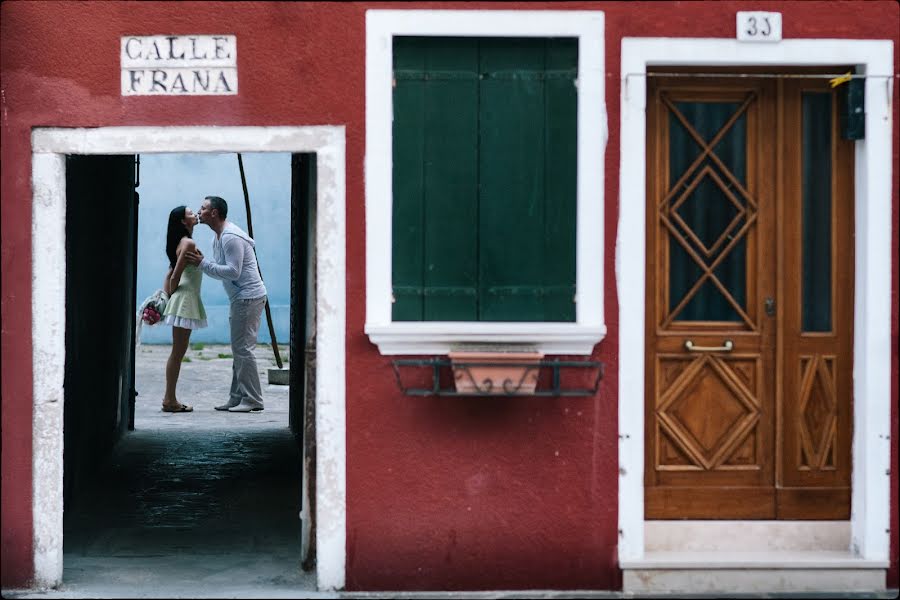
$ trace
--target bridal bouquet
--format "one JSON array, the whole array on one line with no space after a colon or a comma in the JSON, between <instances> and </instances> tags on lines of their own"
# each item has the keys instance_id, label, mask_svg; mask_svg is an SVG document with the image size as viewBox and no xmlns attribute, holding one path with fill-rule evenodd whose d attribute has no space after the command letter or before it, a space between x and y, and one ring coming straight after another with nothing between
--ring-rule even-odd
<instances>
[{"instance_id":1,"label":"bridal bouquet","mask_svg":"<svg viewBox=\"0 0 900 600\"><path fill-rule=\"evenodd\" d=\"M161 288L144 301L139 309L139 318L145 323L152 326L159 322L161 319L169 296Z\"/></svg>"},{"instance_id":2,"label":"bridal bouquet","mask_svg":"<svg viewBox=\"0 0 900 600\"><path fill-rule=\"evenodd\" d=\"M138 346L140 343L140 334L142 327L145 323L150 326L157 324L161 321L169 296L164 290L160 289L145 299L138 308L136 317L137 322L135 339Z\"/></svg>"}]
</instances>

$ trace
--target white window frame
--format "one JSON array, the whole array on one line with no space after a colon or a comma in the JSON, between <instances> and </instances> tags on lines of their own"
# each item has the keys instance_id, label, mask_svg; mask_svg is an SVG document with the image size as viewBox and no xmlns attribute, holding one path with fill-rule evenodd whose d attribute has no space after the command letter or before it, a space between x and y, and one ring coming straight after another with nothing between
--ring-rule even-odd
<instances>
[{"instance_id":1,"label":"white window frame","mask_svg":"<svg viewBox=\"0 0 900 600\"><path fill-rule=\"evenodd\" d=\"M454 344L467 342L484 343L526 343L547 354L589 354L606 333L603 298L604 216L604 153L608 135L604 89L604 15L602 11L408 10L368 10L366 14L366 148L365 171L366 222L366 333L382 354L446 354ZM392 322L392 88L393 36L421 36L516 37L572 37L578 39L576 290L576 317L574 322L446 322L442 321Z\"/></svg>"},{"instance_id":2,"label":"white window frame","mask_svg":"<svg viewBox=\"0 0 900 600\"><path fill-rule=\"evenodd\" d=\"M856 65L860 73L873 76L865 80L865 139L855 142L855 207L852 480L850 552L864 560L887 561L889 542L890 438L891 409L890 402L891 243L892 125L890 104L894 53L892 40L800 39L767 44L748 44L735 40L711 38L622 38L620 207L616 256L617 287L619 294L619 559L622 566L637 567L644 556L644 421L646 194L646 75L648 66L671 65L717 66L779 66Z\"/></svg>"}]
</instances>

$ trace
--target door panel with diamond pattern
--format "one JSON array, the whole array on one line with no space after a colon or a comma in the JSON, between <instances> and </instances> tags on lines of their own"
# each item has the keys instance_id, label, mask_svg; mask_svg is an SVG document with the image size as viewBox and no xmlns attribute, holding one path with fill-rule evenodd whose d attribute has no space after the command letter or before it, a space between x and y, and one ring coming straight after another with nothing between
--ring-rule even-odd
<instances>
[{"instance_id":1,"label":"door panel with diamond pattern","mask_svg":"<svg viewBox=\"0 0 900 600\"><path fill-rule=\"evenodd\" d=\"M844 175L829 176L851 162L836 150L833 159L822 159L823 137L833 140L830 147L844 146L806 121L836 113L821 96L802 100L803 87L765 78L726 78L659 77L648 79L647 128L647 350L645 504L647 518L842 518L843 508L829 509L841 492L837 472L847 458L849 425L844 372L850 363L849 350L821 331L834 321L845 327L849 302L839 298L836 280L846 279L847 259L822 253L835 245L822 236L849 239L847 226L823 227L840 202L822 203L823 188L840 197ZM810 297L823 298L830 284L828 302L811 307ZM813 333L799 331L810 323L817 324ZM796 171L779 179L779 169ZM814 172L828 179L828 184L814 178ZM821 80L810 85L822 93Z\"/></svg>"},{"instance_id":2,"label":"door panel with diamond pattern","mask_svg":"<svg viewBox=\"0 0 900 600\"><path fill-rule=\"evenodd\" d=\"M849 518L851 490L850 485L852 390L853 192L852 169L853 145L840 137L835 93L809 80L784 82L784 121L791 124L803 143L788 146L785 153L785 200L782 214L786 238L797 242L785 244L784 277L782 426L783 430L777 503L781 518Z\"/></svg>"}]
</instances>

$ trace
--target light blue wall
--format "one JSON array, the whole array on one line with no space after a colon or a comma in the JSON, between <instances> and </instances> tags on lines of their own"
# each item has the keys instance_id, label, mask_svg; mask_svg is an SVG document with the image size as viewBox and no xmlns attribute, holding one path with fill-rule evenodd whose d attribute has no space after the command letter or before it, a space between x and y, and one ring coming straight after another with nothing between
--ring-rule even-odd
<instances>
[{"instance_id":1,"label":"light blue wall","mask_svg":"<svg viewBox=\"0 0 900 600\"><path fill-rule=\"evenodd\" d=\"M247 231L247 220L237 155L233 154L162 154L140 155L140 163L137 298L138 305L161 286L168 267L165 251L165 239L168 214L175 206L186 205L197 212L205 195L222 196L228 202L228 219ZM291 155L287 153L242 154L250 201L254 236L260 268L267 287L277 342L283 345L289 343ZM193 332L191 342L229 343L228 316L228 299L220 281L204 276L201 295L207 312L209 327ZM171 343L171 327L162 324L142 329L141 343ZM214 232L203 224L195 226L193 237L203 253L211 257ZM260 343L268 343L270 338L264 312L259 337Z\"/></svg>"}]
</instances>

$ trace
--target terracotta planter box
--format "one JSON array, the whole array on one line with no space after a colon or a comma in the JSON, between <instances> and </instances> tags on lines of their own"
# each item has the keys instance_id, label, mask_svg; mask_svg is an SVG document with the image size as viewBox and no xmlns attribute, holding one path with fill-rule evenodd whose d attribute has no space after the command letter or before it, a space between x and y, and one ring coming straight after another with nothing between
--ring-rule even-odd
<instances>
[{"instance_id":1,"label":"terracotta planter box","mask_svg":"<svg viewBox=\"0 0 900 600\"><path fill-rule=\"evenodd\" d=\"M516 353L478 352L450 352L448 355L452 363L456 391L460 393L501 395L512 394L533 394L537 385L540 368L539 363L544 354L538 352Z\"/></svg>"}]
</instances>

